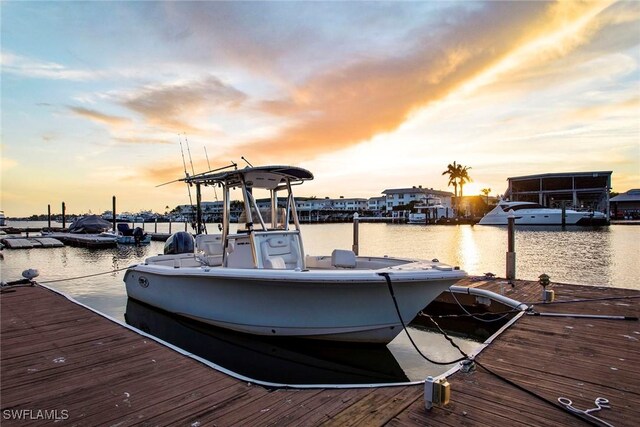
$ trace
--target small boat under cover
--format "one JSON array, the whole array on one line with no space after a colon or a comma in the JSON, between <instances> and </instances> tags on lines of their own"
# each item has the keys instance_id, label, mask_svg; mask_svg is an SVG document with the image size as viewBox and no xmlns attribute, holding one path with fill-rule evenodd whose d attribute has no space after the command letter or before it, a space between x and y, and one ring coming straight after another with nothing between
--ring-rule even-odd
<instances>
[{"instance_id":1,"label":"small boat under cover","mask_svg":"<svg viewBox=\"0 0 640 427\"><path fill-rule=\"evenodd\" d=\"M436 261L388 257L357 256L350 250L336 249L330 255L305 255L291 187L313 178L312 173L302 168L287 166L267 166L207 173L188 177L182 180L195 186L198 195L202 186L222 186L224 200L222 233L218 235L198 234L194 242L190 235L184 232L174 234L166 243L165 254L147 258L144 263L132 266L127 270L124 279L129 297L170 312L220 327L256 335L299 337L330 340L387 344L403 329L397 311L408 324L417 313L467 273L457 268ZM241 188L244 201L244 228L234 233L229 232L230 193L231 188ZM271 202L268 212L259 209L255 195L257 190L267 191ZM277 197L281 191L286 193L284 198Z\"/></svg>"}]
</instances>

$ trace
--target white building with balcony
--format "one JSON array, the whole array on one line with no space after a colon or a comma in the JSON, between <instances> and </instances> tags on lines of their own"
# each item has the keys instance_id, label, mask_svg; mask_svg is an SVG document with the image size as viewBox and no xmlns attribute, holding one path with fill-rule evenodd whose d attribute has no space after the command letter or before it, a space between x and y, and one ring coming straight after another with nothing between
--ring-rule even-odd
<instances>
[{"instance_id":1,"label":"white building with balcony","mask_svg":"<svg viewBox=\"0 0 640 427\"><path fill-rule=\"evenodd\" d=\"M384 194L386 207L388 211L392 210L395 207L409 204L412 202L416 202L413 204L425 204L423 205L436 204L434 201L439 200L440 204L446 208L451 208L451 204L453 193L447 191L435 190L432 188L424 188L421 186L414 186L410 188L386 189L381 193Z\"/></svg>"}]
</instances>

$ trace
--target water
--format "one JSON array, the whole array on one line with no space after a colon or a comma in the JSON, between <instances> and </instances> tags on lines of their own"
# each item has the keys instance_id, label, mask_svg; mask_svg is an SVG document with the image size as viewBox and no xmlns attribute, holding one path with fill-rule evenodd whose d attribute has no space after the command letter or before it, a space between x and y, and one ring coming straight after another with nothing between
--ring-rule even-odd
<instances>
[{"instance_id":1,"label":"water","mask_svg":"<svg viewBox=\"0 0 640 427\"><path fill-rule=\"evenodd\" d=\"M426 364L411 346L405 334L401 334L385 348L367 351L352 347L292 341L251 339L234 336L240 343L232 347L237 351L251 349L250 353L239 354L219 344L233 342L227 332L174 319L147 307L127 307L127 299L123 281L123 271L74 280L52 281L122 269L163 251L163 242L151 242L150 246L93 250L84 248L65 247L49 249L3 250L4 260L0 261L0 279L6 281L18 279L26 268L36 268L41 272L38 280L113 318L124 321L126 311L129 322L205 358L223 357L215 362L246 375L264 375L263 381L294 383L320 381L349 382L390 382L422 379L445 371L440 367ZM546 273L556 282L640 289L640 226L614 225L600 228L518 228L516 234L517 278L536 280L541 273ZM469 274L480 275L489 272L505 276L506 227L468 226L431 226L396 224L362 223L360 227L360 253L375 256L388 255L439 260L465 269ZM305 252L312 255L330 254L334 248L351 249L353 224L302 224ZM412 335L422 349L435 359L451 361L460 355L438 335L412 328ZM47 226L43 222L11 222L14 227L36 227ZM457 339L466 352L472 352L478 345L472 341ZM251 362L237 365L237 361L262 360L262 369L251 369ZM157 232L168 232L168 224L159 223ZM278 370L276 360L289 360L283 369ZM173 231L185 230L183 224L173 224ZM217 230L216 224L209 224L209 230ZM146 225L147 231L153 231L153 226Z\"/></svg>"}]
</instances>

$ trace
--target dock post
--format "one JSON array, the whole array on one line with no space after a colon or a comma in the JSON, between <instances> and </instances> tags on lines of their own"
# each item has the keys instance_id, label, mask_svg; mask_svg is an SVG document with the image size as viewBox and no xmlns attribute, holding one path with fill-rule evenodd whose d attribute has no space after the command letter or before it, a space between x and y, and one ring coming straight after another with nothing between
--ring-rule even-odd
<instances>
[{"instance_id":1,"label":"dock post","mask_svg":"<svg viewBox=\"0 0 640 427\"><path fill-rule=\"evenodd\" d=\"M169 222L169 234L171 235L172 224L172 220L170 217Z\"/></svg>"},{"instance_id":2,"label":"dock post","mask_svg":"<svg viewBox=\"0 0 640 427\"><path fill-rule=\"evenodd\" d=\"M116 195L112 196L112 221L114 233L117 232L116 225Z\"/></svg>"},{"instance_id":3,"label":"dock post","mask_svg":"<svg viewBox=\"0 0 640 427\"><path fill-rule=\"evenodd\" d=\"M566 225L566 206L564 200L562 203L561 223L562 227L565 227Z\"/></svg>"},{"instance_id":4,"label":"dock post","mask_svg":"<svg viewBox=\"0 0 640 427\"><path fill-rule=\"evenodd\" d=\"M355 255L359 255L359 215L356 211L353 216L353 242L352 249L355 254Z\"/></svg>"},{"instance_id":5,"label":"dock post","mask_svg":"<svg viewBox=\"0 0 640 427\"><path fill-rule=\"evenodd\" d=\"M51 206L52 205L48 204L48 216L47 214L48 222L48 228L50 232L51 230Z\"/></svg>"},{"instance_id":6,"label":"dock post","mask_svg":"<svg viewBox=\"0 0 640 427\"><path fill-rule=\"evenodd\" d=\"M156 216L154 224L154 233L157 233L157 224L158 220Z\"/></svg>"},{"instance_id":7,"label":"dock post","mask_svg":"<svg viewBox=\"0 0 640 427\"><path fill-rule=\"evenodd\" d=\"M516 264L515 241L515 215L512 209L511 211L510 209L508 219L508 250L506 254L506 277L511 284L516 279Z\"/></svg>"},{"instance_id":8,"label":"dock post","mask_svg":"<svg viewBox=\"0 0 640 427\"><path fill-rule=\"evenodd\" d=\"M61 206L62 208L62 228L64 229L66 224L66 220L65 215L66 209L65 202L63 201Z\"/></svg>"}]
</instances>

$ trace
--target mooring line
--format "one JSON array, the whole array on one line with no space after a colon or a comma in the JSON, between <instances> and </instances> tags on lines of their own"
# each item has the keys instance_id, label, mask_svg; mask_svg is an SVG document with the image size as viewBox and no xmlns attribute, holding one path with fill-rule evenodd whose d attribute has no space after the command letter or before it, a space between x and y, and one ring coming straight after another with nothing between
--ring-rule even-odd
<instances>
[{"instance_id":1,"label":"mooring line","mask_svg":"<svg viewBox=\"0 0 640 427\"><path fill-rule=\"evenodd\" d=\"M38 281L38 283L45 284L65 281L81 279L86 278L115 273L121 271L126 270L130 267L124 267L122 268L113 270L105 272L97 273L86 275L68 278L58 279L43 281Z\"/></svg>"}]
</instances>

